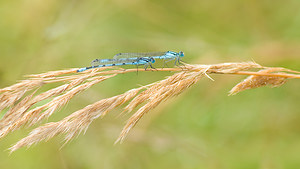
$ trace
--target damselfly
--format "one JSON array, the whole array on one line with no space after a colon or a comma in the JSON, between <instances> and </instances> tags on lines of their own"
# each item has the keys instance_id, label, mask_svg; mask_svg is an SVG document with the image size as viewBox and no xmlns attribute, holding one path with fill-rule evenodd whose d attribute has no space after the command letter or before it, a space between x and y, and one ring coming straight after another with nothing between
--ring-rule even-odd
<instances>
[{"instance_id":1,"label":"damselfly","mask_svg":"<svg viewBox=\"0 0 300 169\"><path fill-rule=\"evenodd\" d=\"M138 53L120 53L115 55L113 59L97 59L93 61L92 62L92 66L78 69L77 72L81 72L89 69L103 67L113 66L132 65L144 65L145 71L149 65L152 69L152 63L155 63L155 59L162 59L166 63L170 61L175 60L175 65L180 64L180 58L184 56L184 53L180 51L179 53L170 51L166 51L168 52L158 52Z\"/></svg>"}]
</instances>

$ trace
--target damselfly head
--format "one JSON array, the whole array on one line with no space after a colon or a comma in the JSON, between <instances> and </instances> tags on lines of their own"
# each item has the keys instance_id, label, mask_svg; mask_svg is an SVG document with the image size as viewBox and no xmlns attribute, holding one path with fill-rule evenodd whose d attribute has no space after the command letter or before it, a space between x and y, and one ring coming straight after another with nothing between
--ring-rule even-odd
<instances>
[{"instance_id":1,"label":"damselfly head","mask_svg":"<svg viewBox=\"0 0 300 169\"><path fill-rule=\"evenodd\" d=\"M181 50L179 53L180 58L181 57L185 56L184 55L184 54Z\"/></svg>"},{"instance_id":2,"label":"damselfly head","mask_svg":"<svg viewBox=\"0 0 300 169\"><path fill-rule=\"evenodd\" d=\"M150 60L151 63L155 63L155 59L151 57Z\"/></svg>"}]
</instances>

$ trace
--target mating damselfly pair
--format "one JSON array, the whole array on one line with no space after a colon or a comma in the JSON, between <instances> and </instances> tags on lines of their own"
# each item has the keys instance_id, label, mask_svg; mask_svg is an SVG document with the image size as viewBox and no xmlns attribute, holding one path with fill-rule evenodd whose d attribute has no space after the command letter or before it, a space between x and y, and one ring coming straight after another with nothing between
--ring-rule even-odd
<instances>
[{"instance_id":1,"label":"mating damselfly pair","mask_svg":"<svg viewBox=\"0 0 300 169\"><path fill-rule=\"evenodd\" d=\"M153 68L152 64L155 63L156 59L160 59L164 61L166 63L175 60L174 65L180 64L180 58L184 56L184 54L182 51L178 52L168 51L166 52L159 52L139 53L121 53L117 54L112 58L114 59L97 59L93 60L91 66L78 69L77 72L82 72L86 70L94 68L107 67L113 66L132 65L136 65L136 66L140 65L144 65L145 71L149 66Z\"/></svg>"}]
</instances>

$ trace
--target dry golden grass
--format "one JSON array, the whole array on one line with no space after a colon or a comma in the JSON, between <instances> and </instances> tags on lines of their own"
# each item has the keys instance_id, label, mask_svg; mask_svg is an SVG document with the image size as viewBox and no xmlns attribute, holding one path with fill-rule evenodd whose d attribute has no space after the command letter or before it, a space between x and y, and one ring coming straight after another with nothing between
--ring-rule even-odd
<instances>
[{"instance_id":1,"label":"dry golden grass","mask_svg":"<svg viewBox=\"0 0 300 169\"><path fill-rule=\"evenodd\" d=\"M233 95L247 89L251 89L268 85L272 87L277 87L283 84L289 79L300 79L300 72L290 70L285 68L265 67L253 62L246 62L244 63L226 63L211 65L191 65L187 64L179 68L171 68L157 69L154 71L176 71L179 72L163 80L144 86L130 90L122 94L109 98L103 99L71 114L60 121L48 123L36 128L26 137L22 139L9 149L12 152L24 146L30 146L43 140L48 140L56 135L63 134L65 139L66 143L83 131L85 132L93 120L104 116L109 112L117 107L128 103L123 110L127 112L133 112L136 107L141 106L129 119L116 142L122 142L129 132L145 114L156 107L162 102L181 93L205 76L211 79L208 74L225 74L248 75L250 76L238 84L228 94ZM7 110L0 122L0 137L3 137L15 130L19 129L25 126L31 126L40 123L43 119L47 118L60 108L67 104L74 96L96 84L120 74L137 71L134 69L106 68L101 68L93 69L80 73L76 73L76 69L49 72L41 74L27 75L28 79L6 88L0 89L0 110ZM39 94L36 94L44 84L64 82L65 84ZM41 106L32 108L35 104L51 97L52 100ZM139 71L146 71L140 68Z\"/></svg>"}]
</instances>

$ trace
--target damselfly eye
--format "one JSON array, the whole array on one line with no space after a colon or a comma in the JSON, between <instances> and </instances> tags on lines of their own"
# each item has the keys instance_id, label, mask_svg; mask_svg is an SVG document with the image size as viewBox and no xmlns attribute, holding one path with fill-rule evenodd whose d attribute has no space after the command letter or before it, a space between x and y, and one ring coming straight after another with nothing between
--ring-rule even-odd
<instances>
[{"instance_id":1,"label":"damselfly eye","mask_svg":"<svg viewBox=\"0 0 300 169\"><path fill-rule=\"evenodd\" d=\"M149 60L153 63L156 61L154 60L156 59L152 58Z\"/></svg>"},{"instance_id":2,"label":"damselfly eye","mask_svg":"<svg viewBox=\"0 0 300 169\"><path fill-rule=\"evenodd\" d=\"M184 54L181 50L179 53L180 58L181 57L185 56L184 55Z\"/></svg>"}]
</instances>

